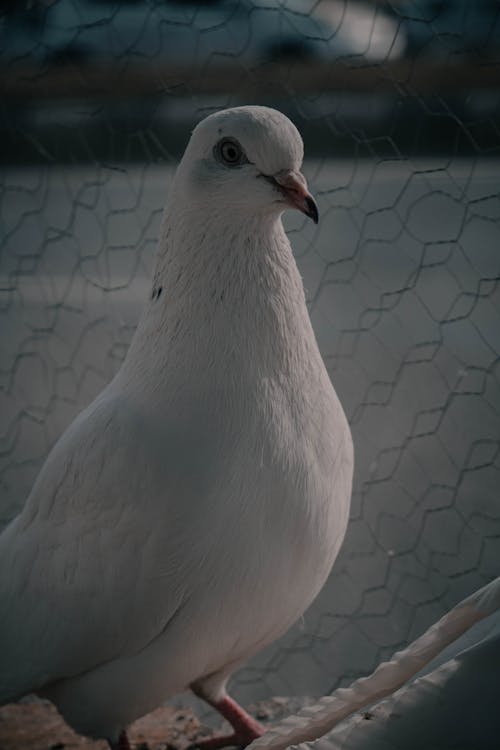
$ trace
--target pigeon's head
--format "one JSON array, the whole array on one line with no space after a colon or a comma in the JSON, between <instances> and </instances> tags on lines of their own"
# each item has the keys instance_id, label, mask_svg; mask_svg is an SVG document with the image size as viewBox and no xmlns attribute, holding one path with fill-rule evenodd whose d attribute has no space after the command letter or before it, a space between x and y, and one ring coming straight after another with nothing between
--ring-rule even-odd
<instances>
[{"instance_id":1,"label":"pigeon's head","mask_svg":"<svg viewBox=\"0 0 500 750\"><path fill-rule=\"evenodd\" d=\"M318 212L316 203L308 191L306 180L300 171L303 155L303 144L299 132L289 119L276 110L259 106L245 106L216 112L200 122L194 130L178 171L175 188L183 191L183 199L201 205L218 216L223 212L225 216L238 221L253 216L279 214L286 208L297 208L318 223Z\"/></svg>"}]
</instances>

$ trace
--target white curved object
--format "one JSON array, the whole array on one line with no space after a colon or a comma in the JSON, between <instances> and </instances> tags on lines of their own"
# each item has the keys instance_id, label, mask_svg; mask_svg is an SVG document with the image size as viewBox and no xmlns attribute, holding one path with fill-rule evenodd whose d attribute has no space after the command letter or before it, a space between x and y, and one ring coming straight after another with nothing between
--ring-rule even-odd
<instances>
[{"instance_id":1,"label":"white curved object","mask_svg":"<svg viewBox=\"0 0 500 750\"><path fill-rule=\"evenodd\" d=\"M424 675L410 682L388 698L370 709L367 714L352 716L328 734L308 745L311 750L423 750L498 750L500 733L500 717L498 709L498 699L500 695L500 610L475 625L453 644L444 662Z\"/></svg>"},{"instance_id":2,"label":"white curved object","mask_svg":"<svg viewBox=\"0 0 500 750\"><path fill-rule=\"evenodd\" d=\"M424 668L449 645L481 621L493 615L497 618L491 623L487 645L476 645L477 651L470 652L461 659L469 671L476 656L483 662L494 657L490 662L494 669L492 679L500 680L500 645L499 641L500 621L498 614L500 607L500 579L499 577L458 604L409 646L394 655L391 660L380 665L370 676L359 679L347 688L340 689L271 729L250 745L252 750L282 750L300 743L316 741L315 750L351 749L351 745L335 745L334 735L327 736L341 722L353 713L393 693ZM420 687L414 688L413 699L427 707L433 699L427 687L431 682L420 682ZM436 684L445 683L455 666L448 664L437 669ZM497 702L500 692L490 690ZM477 635L471 633L473 644ZM397 750L406 750L407 746L403 745ZM415 691L421 691L416 699ZM455 714L461 709L455 707ZM365 735L372 731L368 728Z\"/></svg>"}]
</instances>

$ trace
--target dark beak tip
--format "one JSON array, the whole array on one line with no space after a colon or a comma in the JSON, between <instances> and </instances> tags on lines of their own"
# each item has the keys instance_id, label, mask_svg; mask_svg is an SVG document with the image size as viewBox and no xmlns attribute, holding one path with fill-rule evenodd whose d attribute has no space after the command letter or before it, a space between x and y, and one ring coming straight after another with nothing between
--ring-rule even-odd
<instances>
[{"instance_id":1,"label":"dark beak tip","mask_svg":"<svg viewBox=\"0 0 500 750\"><path fill-rule=\"evenodd\" d=\"M318 224L319 220L319 214L318 209L316 203L312 197L308 196L305 200L307 207L306 215L312 219L315 224Z\"/></svg>"}]
</instances>

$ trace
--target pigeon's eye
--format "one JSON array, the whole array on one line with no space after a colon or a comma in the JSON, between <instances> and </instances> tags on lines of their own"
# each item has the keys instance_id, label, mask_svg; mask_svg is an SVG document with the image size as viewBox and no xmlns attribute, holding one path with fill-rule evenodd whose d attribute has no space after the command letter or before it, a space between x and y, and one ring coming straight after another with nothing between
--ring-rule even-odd
<instances>
[{"instance_id":1,"label":"pigeon's eye","mask_svg":"<svg viewBox=\"0 0 500 750\"><path fill-rule=\"evenodd\" d=\"M232 167L236 167L249 162L241 146L236 139L228 138L223 138L214 146L214 155L217 160L226 166Z\"/></svg>"}]
</instances>

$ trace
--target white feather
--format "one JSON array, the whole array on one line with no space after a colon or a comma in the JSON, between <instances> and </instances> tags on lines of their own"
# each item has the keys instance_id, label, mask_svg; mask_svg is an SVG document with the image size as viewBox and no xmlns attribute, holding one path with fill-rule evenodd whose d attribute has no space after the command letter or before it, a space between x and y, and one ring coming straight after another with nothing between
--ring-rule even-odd
<instances>
[{"instance_id":1,"label":"white feather","mask_svg":"<svg viewBox=\"0 0 500 750\"><path fill-rule=\"evenodd\" d=\"M407 647L379 666L371 675L358 679L346 688L341 688L274 727L250 745L253 750L283 750L290 747L319 750L413 750L424 747L442 750L474 747L483 750L492 750L498 746L499 717L494 711L500 685L500 578L497 578L458 604ZM357 717L344 724L340 724L357 710L371 705L385 696L392 696L376 707L373 722L365 722ZM409 681L425 668L426 674L415 682ZM474 701L474 712L469 706Z\"/></svg>"},{"instance_id":2,"label":"white feather","mask_svg":"<svg viewBox=\"0 0 500 750\"><path fill-rule=\"evenodd\" d=\"M174 180L161 231L151 299L146 306L124 364L113 381L71 425L50 454L22 512L0 537L1 611L0 700L5 701L34 690L51 697L70 724L85 734L116 738L125 725L196 681L214 698L222 694L227 677L244 660L285 631L313 600L328 574L346 531L352 478L352 445L348 425L322 362L307 313L301 280L279 217L283 209L264 174L299 169L302 156L301 136L284 116L267 108L249 107L219 113L205 120L195 131ZM238 170L221 169L213 159L213 144L225 134L239 139L251 163Z\"/></svg>"}]
</instances>

